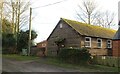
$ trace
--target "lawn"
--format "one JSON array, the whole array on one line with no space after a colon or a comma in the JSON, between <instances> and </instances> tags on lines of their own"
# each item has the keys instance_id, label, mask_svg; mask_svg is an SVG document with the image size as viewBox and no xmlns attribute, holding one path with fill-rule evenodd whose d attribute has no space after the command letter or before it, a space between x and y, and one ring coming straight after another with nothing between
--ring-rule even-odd
<instances>
[{"instance_id":1,"label":"lawn","mask_svg":"<svg viewBox=\"0 0 120 74\"><path fill-rule=\"evenodd\" d=\"M39 59L39 57L33 56L26 56L14 54L6 54L1 56L3 57L1 58L6 58L15 60L22 61L37 60Z\"/></svg>"}]
</instances>

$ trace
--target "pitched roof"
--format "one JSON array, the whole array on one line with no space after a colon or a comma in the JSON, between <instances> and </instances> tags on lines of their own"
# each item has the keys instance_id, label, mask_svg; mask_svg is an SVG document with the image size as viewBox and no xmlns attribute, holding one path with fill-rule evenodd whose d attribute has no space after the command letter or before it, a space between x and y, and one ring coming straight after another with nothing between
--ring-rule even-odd
<instances>
[{"instance_id":1,"label":"pitched roof","mask_svg":"<svg viewBox=\"0 0 120 74\"><path fill-rule=\"evenodd\" d=\"M95 37L108 38L112 39L113 38L115 33L116 33L116 31L111 29L105 28L98 26L91 25L79 22L78 21L70 20L62 18L60 19L64 21L65 21L65 22L78 32L79 34L89 36Z\"/></svg>"},{"instance_id":2,"label":"pitched roof","mask_svg":"<svg viewBox=\"0 0 120 74\"><path fill-rule=\"evenodd\" d=\"M113 40L120 40L120 26L118 30L116 33L113 38Z\"/></svg>"}]
</instances>

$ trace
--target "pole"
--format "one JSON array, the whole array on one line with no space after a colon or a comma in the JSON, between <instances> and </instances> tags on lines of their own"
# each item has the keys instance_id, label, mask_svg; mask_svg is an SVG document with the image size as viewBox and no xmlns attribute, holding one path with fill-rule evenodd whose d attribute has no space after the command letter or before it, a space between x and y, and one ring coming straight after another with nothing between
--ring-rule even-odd
<instances>
[{"instance_id":1,"label":"pole","mask_svg":"<svg viewBox=\"0 0 120 74\"><path fill-rule=\"evenodd\" d=\"M30 11L29 24L29 35L28 48L28 55L30 55L31 42L31 20L32 12L32 8L30 6Z\"/></svg>"}]
</instances>

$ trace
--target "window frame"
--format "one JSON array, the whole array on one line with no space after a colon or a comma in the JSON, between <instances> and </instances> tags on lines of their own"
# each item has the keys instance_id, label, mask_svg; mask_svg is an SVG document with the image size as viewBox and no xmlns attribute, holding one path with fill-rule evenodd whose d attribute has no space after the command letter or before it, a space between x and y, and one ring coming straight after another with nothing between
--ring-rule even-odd
<instances>
[{"instance_id":1,"label":"window frame","mask_svg":"<svg viewBox=\"0 0 120 74\"><path fill-rule=\"evenodd\" d=\"M90 46L86 46L85 44L85 47L91 47L91 37L85 37L85 43L88 42L90 43ZM86 41L86 38L89 38L90 41Z\"/></svg>"},{"instance_id":2,"label":"window frame","mask_svg":"<svg viewBox=\"0 0 120 74\"><path fill-rule=\"evenodd\" d=\"M97 48L102 48L102 39L101 38L97 38L97 44ZM99 44L100 43L101 46L100 47L98 46ZM99 42L98 41L99 39L101 41Z\"/></svg>"},{"instance_id":3,"label":"window frame","mask_svg":"<svg viewBox=\"0 0 120 74\"><path fill-rule=\"evenodd\" d=\"M107 40L107 48L112 48L112 40ZM108 47L108 41L110 41L109 45L110 43L110 47Z\"/></svg>"}]
</instances>

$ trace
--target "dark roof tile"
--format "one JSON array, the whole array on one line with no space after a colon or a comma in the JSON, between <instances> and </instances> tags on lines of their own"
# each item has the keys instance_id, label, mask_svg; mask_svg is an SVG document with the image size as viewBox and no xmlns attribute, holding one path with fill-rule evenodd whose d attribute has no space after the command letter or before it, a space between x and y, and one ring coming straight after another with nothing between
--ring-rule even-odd
<instances>
[{"instance_id":1,"label":"dark roof tile","mask_svg":"<svg viewBox=\"0 0 120 74\"><path fill-rule=\"evenodd\" d=\"M113 40L120 40L120 26L118 30L116 33L113 38Z\"/></svg>"}]
</instances>

